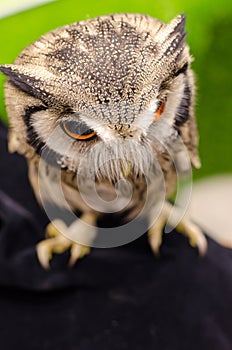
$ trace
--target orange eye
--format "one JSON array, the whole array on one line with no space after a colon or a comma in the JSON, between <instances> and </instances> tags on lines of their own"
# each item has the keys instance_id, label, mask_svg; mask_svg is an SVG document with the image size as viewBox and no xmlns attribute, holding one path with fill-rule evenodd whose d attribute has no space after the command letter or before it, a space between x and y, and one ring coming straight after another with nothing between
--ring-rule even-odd
<instances>
[{"instance_id":1,"label":"orange eye","mask_svg":"<svg viewBox=\"0 0 232 350\"><path fill-rule=\"evenodd\" d=\"M85 141L92 139L96 134L96 132L88 127L85 123L81 122L71 121L63 121L61 125L66 134L72 138L76 140Z\"/></svg>"},{"instance_id":2,"label":"orange eye","mask_svg":"<svg viewBox=\"0 0 232 350\"><path fill-rule=\"evenodd\" d=\"M157 121L161 116L164 110L166 102L166 98L161 104L159 108L157 110L154 117L154 121Z\"/></svg>"}]
</instances>

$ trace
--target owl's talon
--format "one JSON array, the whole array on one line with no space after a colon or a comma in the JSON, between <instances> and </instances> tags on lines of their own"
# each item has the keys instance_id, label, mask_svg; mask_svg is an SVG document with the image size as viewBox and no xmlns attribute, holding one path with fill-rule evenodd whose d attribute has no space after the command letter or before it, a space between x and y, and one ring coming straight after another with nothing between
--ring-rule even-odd
<instances>
[{"instance_id":1,"label":"owl's talon","mask_svg":"<svg viewBox=\"0 0 232 350\"><path fill-rule=\"evenodd\" d=\"M148 232L148 240L152 250L153 253L157 259L160 255L160 248L162 244L163 227L165 226L166 222L166 217L162 214L160 214L154 225L152 225Z\"/></svg>"},{"instance_id":2,"label":"owl's talon","mask_svg":"<svg viewBox=\"0 0 232 350\"><path fill-rule=\"evenodd\" d=\"M149 242L150 245L153 253L156 258L159 258L160 256L160 248L161 244L157 244L157 241L153 239L150 239Z\"/></svg>"},{"instance_id":3,"label":"owl's talon","mask_svg":"<svg viewBox=\"0 0 232 350\"><path fill-rule=\"evenodd\" d=\"M50 261L52 257L52 256L51 252L49 248L46 244L45 245L46 241L41 241L43 242L38 243L36 247L37 255L37 257L39 261L41 266L45 269L50 269Z\"/></svg>"},{"instance_id":4,"label":"owl's talon","mask_svg":"<svg viewBox=\"0 0 232 350\"><path fill-rule=\"evenodd\" d=\"M149 230L148 235L149 244L150 244L153 253L157 259L160 255L160 247L162 243L162 231L158 231L154 232L153 230Z\"/></svg>"},{"instance_id":5,"label":"owl's talon","mask_svg":"<svg viewBox=\"0 0 232 350\"><path fill-rule=\"evenodd\" d=\"M79 259L90 253L90 248L73 242L62 235L56 227L61 227L61 223L63 226L63 228L66 227L64 223L59 220L57 220L48 225L46 229L46 233L48 237L52 237L44 240L38 243L36 247L37 255L39 261L41 265L44 269L50 269L50 262L54 253L59 254L63 253L69 249L70 249L71 257L70 256L69 266L72 267L74 266L78 259ZM57 226L53 225L54 222Z\"/></svg>"},{"instance_id":6,"label":"owl's talon","mask_svg":"<svg viewBox=\"0 0 232 350\"><path fill-rule=\"evenodd\" d=\"M60 235L61 236L58 236L51 238L46 239L38 243L36 247L38 260L43 268L47 269L51 268L49 263L52 258L53 254L54 253L55 253L59 254L64 252L69 249L72 244L72 242L64 237Z\"/></svg>"},{"instance_id":7,"label":"owl's talon","mask_svg":"<svg viewBox=\"0 0 232 350\"><path fill-rule=\"evenodd\" d=\"M183 234L188 237L190 245L195 248L197 248L200 256L204 256L207 250L207 241L205 236L198 226L193 223L185 217L181 219L181 220L176 227L177 231ZM164 227L168 221L172 209L172 207L169 203L165 203L164 210L161 214L156 221L151 227L148 232L148 239L152 250L155 256L159 256L159 249L162 243L162 235Z\"/></svg>"},{"instance_id":8,"label":"owl's talon","mask_svg":"<svg viewBox=\"0 0 232 350\"><path fill-rule=\"evenodd\" d=\"M192 247L197 248L200 256L204 256L207 250L207 241L205 236L198 226L194 224L189 220L184 219L177 226L177 230L189 238L189 242Z\"/></svg>"}]
</instances>

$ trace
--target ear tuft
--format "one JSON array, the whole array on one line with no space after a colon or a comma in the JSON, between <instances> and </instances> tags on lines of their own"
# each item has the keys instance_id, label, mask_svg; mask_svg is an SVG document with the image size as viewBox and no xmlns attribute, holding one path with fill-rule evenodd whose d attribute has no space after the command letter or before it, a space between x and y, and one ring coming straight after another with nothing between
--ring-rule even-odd
<instances>
[{"instance_id":1,"label":"ear tuft","mask_svg":"<svg viewBox=\"0 0 232 350\"><path fill-rule=\"evenodd\" d=\"M183 15L179 15L176 17L169 23L164 26L162 31L159 36L161 50L163 57L166 57L167 59L171 57L173 62L177 62L180 58L185 46L186 38L187 34L184 30L185 26L185 16Z\"/></svg>"},{"instance_id":2,"label":"ear tuft","mask_svg":"<svg viewBox=\"0 0 232 350\"><path fill-rule=\"evenodd\" d=\"M0 65L0 71L7 76L10 82L18 88L24 92L37 98L45 101L50 94L46 90L44 85L45 81L42 78L49 75L49 72L41 72L41 67L34 66L30 66L24 65L26 66L10 64Z\"/></svg>"},{"instance_id":3,"label":"ear tuft","mask_svg":"<svg viewBox=\"0 0 232 350\"><path fill-rule=\"evenodd\" d=\"M168 25L171 30L172 34L178 34L176 33L183 34L186 22L186 16L183 14L179 14L181 15L176 16Z\"/></svg>"}]
</instances>

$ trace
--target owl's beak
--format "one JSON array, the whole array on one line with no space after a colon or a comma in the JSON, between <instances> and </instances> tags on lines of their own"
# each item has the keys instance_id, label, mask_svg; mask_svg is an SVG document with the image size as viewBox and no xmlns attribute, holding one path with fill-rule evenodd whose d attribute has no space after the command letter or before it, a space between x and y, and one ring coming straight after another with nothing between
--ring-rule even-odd
<instances>
[{"instance_id":1,"label":"owl's beak","mask_svg":"<svg viewBox=\"0 0 232 350\"><path fill-rule=\"evenodd\" d=\"M129 162L124 162L121 168L122 173L125 178L129 176L131 172L131 166Z\"/></svg>"}]
</instances>

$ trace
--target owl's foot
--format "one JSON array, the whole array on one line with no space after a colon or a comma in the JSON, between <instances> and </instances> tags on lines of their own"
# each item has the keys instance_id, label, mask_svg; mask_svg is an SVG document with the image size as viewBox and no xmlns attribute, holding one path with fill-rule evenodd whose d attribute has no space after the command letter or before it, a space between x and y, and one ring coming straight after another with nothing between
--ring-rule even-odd
<instances>
[{"instance_id":1,"label":"owl's foot","mask_svg":"<svg viewBox=\"0 0 232 350\"><path fill-rule=\"evenodd\" d=\"M193 223L192 223L190 219L183 217L176 227L176 230L189 238L189 242L191 246L197 248L200 256L202 256L206 253L207 249L207 241L205 236L199 227ZM167 202L163 211L160 215L156 222L152 225L148 232L148 239L153 253L157 256L159 255L159 251L162 241L163 229L167 222L172 209L172 206Z\"/></svg>"},{"instance_id":2,"label":"owl's foot","mask_svg":"<svg viewBox=\"0 0 232 350\"><path fill-rule=\"evenodd\" d=\"M38 260L43 268L48 269L50 268L50 261L54 253L61 254L70 249L70 254L69 267L73 267L77 261L82 258L90 252L90 248L86 246L76 243L62 235L60 232L67 231L68 228L63 221L59 220L55 220L49 224L46 229L46 237L48 238L38 243L36 247ZM82 219L85 220L85 215L83 215ZM87 214L88 219L91 217ZM59 231L56 227L60 227ZM91 220L87 220L85 222L89 221Z\"/></svg>"}]
</instances>

